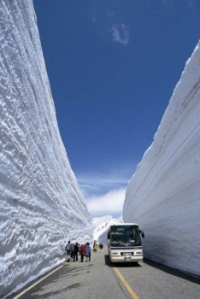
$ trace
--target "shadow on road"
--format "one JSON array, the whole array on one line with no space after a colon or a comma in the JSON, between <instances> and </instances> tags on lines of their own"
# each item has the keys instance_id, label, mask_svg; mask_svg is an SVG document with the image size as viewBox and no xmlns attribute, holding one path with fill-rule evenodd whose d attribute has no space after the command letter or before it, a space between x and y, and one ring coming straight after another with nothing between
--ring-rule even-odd
<instances>
[{"instance_id":1,"label":"shadow on road","mask_svg":"<svg viewBox=\"0 0 200 299\"><path fill-rule=\"evenodd\" d=\"M183 271L173 268L171 268L165 265L161 264L157 262L155 262L146 258L144 258L144 263L148 264L148 265L158 269L165 272L173 275L190 281L195 283L200 284L200 276L196 276L189 273L181 272Z\"/></svg>"},{"instance_id":2,"label":"shadow on road","mask_svg":"<svg viewBox=\"0 0 200 299\"><path fill-rule=\"evenodd\" d=\"M45 299L55 297L56 299L57 295L61 295L62 293L66 293L67 291L75 288L80 288L78 287L83 286L79 283L75 283L67 287L59 288L59 289L55 291L51 291L44 294L33 293L33 291L29 296L29 293L28 293L25 295L30 297L26 297L24 298L41 299Z\"/></svg>"},{"instance_id":3,"label":"shadow on road","mask_svg":"<svg viewBox=\"0 0 200 299\"><path fill-rule=\"evenodd\" d=\"M105 260L105 265L109 266L110 267L119 267L117 268L124 267L132 267L137 268L142 266L138 263L133 263L135 262L129 263L131 262L117 263L112 263L110 260L109 255L106 255L104 256Z\"/></svg>"}]
</instances>

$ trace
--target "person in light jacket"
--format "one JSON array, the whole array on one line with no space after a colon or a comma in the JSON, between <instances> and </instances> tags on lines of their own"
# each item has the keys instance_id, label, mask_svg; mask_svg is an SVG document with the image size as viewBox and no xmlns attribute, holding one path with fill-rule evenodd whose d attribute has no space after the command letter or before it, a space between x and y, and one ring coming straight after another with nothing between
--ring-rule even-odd
<instances>
[{"instance_id":1,"label":"person in light jacket","mask_svg":"<svg viewBox=\"0 0 200 299\"><path fill-rule=\"evenodd\" d=\"M96 241L94 241L93 246L93 252L97 252L97 245Z\"/></svg>"},{"instance_id":2,"label":"person in light jacket","mask_svg":"<svg viewBox=\"0 0 200 299\"><path fill-rule=\"evenodd\" d=\"M69 240L65 248L66 256L66 261L70 262L71 248L71 244Z\"/></svg>"},{"instance_id":3,"label":"person in light jacket","mask_svg":"<svg viewBox=\"0 0 200 299\"><path fill-rule=\"evenodd\" d=\"M90 262L91 258L91 248L89 243L86 243L86 263L89 259Z\"/></svg>"}]
</instances>

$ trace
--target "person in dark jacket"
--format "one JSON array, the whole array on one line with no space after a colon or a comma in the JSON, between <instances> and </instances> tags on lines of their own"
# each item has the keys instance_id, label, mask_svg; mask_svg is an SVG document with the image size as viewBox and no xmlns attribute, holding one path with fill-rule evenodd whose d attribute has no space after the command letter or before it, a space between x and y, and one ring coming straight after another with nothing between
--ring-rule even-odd
<instances>
[{"instance_id":1,"label":"person in dark jacket","mask_svg":"<svg viewBox=\"0 0 200 299\"><path fill-rule=\"evenodd\" d=\"M75 263L75 244L71 244L71 258Z\"/></svg>"},{"instance_id":2,"label":"person in dark jacket","mask_svg":"<svg viewBox=\"0 0 200 299\"><path fill-rule=\"evenodd\" d=\"M78 260L79 246L77 242L74 247L75 261L79 261Z\"/></svg>"},{"instance_id":3,"label":"person in dark jacket","mask_svg":"<svg viewBox=\"0 0 200 299\"><path fill-rule=\"evenodd\" d=\"M103 244L101 243L100 242L99 247L102 251L103 248Z\"/></svg>"}]
</instances>

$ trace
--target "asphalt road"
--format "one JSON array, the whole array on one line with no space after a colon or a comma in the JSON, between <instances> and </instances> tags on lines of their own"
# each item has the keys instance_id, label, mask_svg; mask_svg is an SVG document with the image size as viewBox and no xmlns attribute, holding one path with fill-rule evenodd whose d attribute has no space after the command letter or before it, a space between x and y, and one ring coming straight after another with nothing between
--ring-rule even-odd
<instances>
[{"instance_id":1,"label":"asphalt road","mask_svg":"<svg viewBox=\"0 0 200 299\"><path fill-rule=\"evenodd\" d=\"M22 295L18 294L9 298L22 299L65 299L69 298L82 299L126 299L132 298L135 299L200 299L200 286L199 279L191 279L177 272L150 262L143 262L138 265L124 264L111 265L108 258L106 250L92 253L92 257L90 262L66 262L53 273Z\"/></svg>"}]
</instances>

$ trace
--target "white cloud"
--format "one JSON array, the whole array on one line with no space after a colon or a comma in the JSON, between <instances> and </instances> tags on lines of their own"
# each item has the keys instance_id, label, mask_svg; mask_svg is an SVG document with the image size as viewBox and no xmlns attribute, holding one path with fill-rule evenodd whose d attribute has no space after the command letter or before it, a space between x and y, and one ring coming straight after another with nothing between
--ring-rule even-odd
<instances>
[{"instance_id":1,"label":"white cloud","mask_svg":"<svg viewBox=\"0 0 200 299\"><path fill-rule=\"evenodd\" d=\"M92 173L88 173L90 174L78 175L77 176L78 182L81 189L86 199L91 197L94 196L99 196L103 194L107 193L111 190L118 190L126 187L130 178L132 174L132 172L130 175L122 173L120 174L112 173L114 174L103 174L105 173L100 174Z\"/></svg>"},{"instance_id":2,"label":"white cloud","mask_svg":"<svg viewBox=\"0 0 200 299\"><path fill-rule=\"evenodd\" d=\"M108 214L118 213L122 211L125 197L125 188L121 188L121 189L109 191L109 192L103 195L99 196L94 196L90 198L86 199L86 204L88 209L91 214Z\"/></svg>"},{"instance_id":3,"label":"white cloud","mask_svg":"<svg viewBox=\"0 0 200 299\"><path fill-rule=\"evenodd\" d=\"M113 25L112 28L112 37L113 41L117 42L124 45L127 45L129 41L129 32L127 26L124 24L121 24L117 25Z\"/></svg>"},{"instance_id":4,"label":"white cloud","mask_svg":"<svg viewBox=\"0 0 200 299\"><path fill-rule=\"evenodd\" d=\"M113 165L107 165L107 168L103 170L101 168L101 172L94 171L86 173L80 173L76 174L76 175L80 188L84 195L86 204L90 213L94 216L100 216L110 214L115 217L122 212L123 203L125 196L125 192L128 182L132 176L138 163L138 162L123 161Z\"/></svg>"}]
</instances>

